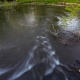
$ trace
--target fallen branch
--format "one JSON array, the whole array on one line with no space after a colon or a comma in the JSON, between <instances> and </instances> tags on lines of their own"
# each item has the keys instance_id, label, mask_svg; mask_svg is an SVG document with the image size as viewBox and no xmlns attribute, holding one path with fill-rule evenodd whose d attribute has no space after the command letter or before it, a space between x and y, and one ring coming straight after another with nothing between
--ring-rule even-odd
<instances>
[{"instance_id":1,"label":"fallen branch","mask_svg":"<svg viewBox=\"0 0 80 80\"><path fill-rule=\"evenodd\" d=\"M51 35L53 35L53 36L58 38L58 33L53 32L48 29L45 31L47 32Z\"/></svg>"}]
</instances>

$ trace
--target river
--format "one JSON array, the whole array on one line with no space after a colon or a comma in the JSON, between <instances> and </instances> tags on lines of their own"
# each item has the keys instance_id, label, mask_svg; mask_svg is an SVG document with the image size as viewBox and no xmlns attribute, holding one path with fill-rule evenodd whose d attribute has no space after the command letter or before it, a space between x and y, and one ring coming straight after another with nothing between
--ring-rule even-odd
<instances>
[{"instance_id":1,"label":"river","mask_svg":"<svg viewBox=\"0 0 80 80\"><path fill-rule=\"evenodd\" d=\"M13 9L5 10L1 8L0 9L0 80L78 80L80 75L74 72L73 73L67 70L67 64L79 64L75 63L75 60L80 58L80 43L78 42L73 43L67 46L62 45L59 41L58 39L54 38L54 36L48 34L46 31L48 29L52 31L53 31L53 24L55 28L55 29L60 31L61 29L62 23L60 22L60 18L63 16L67 16L68 12L63 8L65 7L59 6L42 5L38 5L32 4L33 5L25 4L20 4ZM76 25L79 26L79 19L78 22L75 22L75 26L70 28L72 30L77 30L77 28L75 28ZM65 35L63 35L63 38L66 39ZM74 20L73 23L71 24L74 24ZM69 25L72 26L74 25Z\"/></svg>"}]
</instances>

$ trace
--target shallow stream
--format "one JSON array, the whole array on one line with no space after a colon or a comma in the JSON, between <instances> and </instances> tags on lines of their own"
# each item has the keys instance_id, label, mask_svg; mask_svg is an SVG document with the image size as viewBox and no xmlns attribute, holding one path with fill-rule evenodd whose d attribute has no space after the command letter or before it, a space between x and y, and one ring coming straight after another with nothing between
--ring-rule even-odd
<instances>
[{"instance_id":1,"label":"shallow stream","mask_svg":"<svg viewBox=\"0 0 80 80\"><path fill-rule=\"evenodd\" d=\"M53 31L53 24L55 29L60 31L60 36L64 37L63 38L63 39L67 39L67 36L61 34L63 29L60 20L62 16L66 16L66 18L69 13L63 8L65 7L59 6L42 5L38 5L20 4L13 9L5 10L1 8L0 9L0 80L78 80L80 74L73 72L68 71L66 65L69 64L75 64L79 66L75 61L75 60L80 58L80 43L78 42L70 43L70 44L66 46L60 43L59 39L55 38L51 35L46 32L47 28L48 29L51 31ZM72 26L64 29L66 30L74 30L74 31L78 30L80 24L80 22L79 18L77 21L72 20L73 22L66 26ZM75 25L72 24L76 23L75 24Z\"/></svg>"}]
</instances>

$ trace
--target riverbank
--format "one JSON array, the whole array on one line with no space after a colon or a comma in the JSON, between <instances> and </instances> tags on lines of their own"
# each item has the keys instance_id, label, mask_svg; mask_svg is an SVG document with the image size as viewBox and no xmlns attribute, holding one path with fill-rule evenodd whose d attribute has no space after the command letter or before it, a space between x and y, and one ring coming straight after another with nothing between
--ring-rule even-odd
<instances>
[{"instance_id":1,"label":"riverbank","mask_svg":"<svg viewBox=\"0 0 80 80\"><path fill-rule=\"evenodd\" d=\"M17 0L17 2L21 2L34 3L43 3L46 4L44 3L48 4L46 3L50 4L49 3L59 4L57 3L62 2L64 1L62 0ZM80 3L79 1L71 0L65 0L64 2L67 3L65 2L72 3Z\"/></svg>"},{"instance_id":2,"label":"riverbank","mask_svg":"<svg viewBox=\"0 0 80 80\"><path fill-rule=\"evenodd\" d=\"M30 3L43 4L59 4L72 3L78 3L79 5L80 1L70 0L64 0L66 1L60 0L15 0L16 2L21 3ZM2 3L0 0L0 5ZM11 1L10 0L10 2L11 2Z\"/></svg>"},{"instance_id":3,"label":"riverbank","mask_svg":"<svg viewBox=\"0 0 80 80\"><path fill-rule=\"evenodd\" d=\"M80 2L79 1L69 0L70 1L66 0L65 1L61 0L57 1L59 0L55 1L57 0L45 0L47 1L43 0L39 1L41 0L17 0L18 3L22 3L33 4L46 5L61 6L67 6L72 5L77 6L77 4L80 4Z\"/></svg>"},{"instance_id":4,"label":"riverbank","mask_svg":"<svg viewBox=\"0 0 80 80\"><path fill-rule=\"evenodd\" d=\"M75 6L80 3L79 1L71 0L65 0L65 2L62 0L45 0L47 1L43 0L15 0L17 1L10 2L4 1L6 2L0 2L0 6L3 4L4 7L5 5L8 6L14 5L14 3L18 4L22 3L21 4L23 3L24 4L30 4L43 5L47 5L60 6L65 6L74 5Z\"/></svg>"}]
</instances>

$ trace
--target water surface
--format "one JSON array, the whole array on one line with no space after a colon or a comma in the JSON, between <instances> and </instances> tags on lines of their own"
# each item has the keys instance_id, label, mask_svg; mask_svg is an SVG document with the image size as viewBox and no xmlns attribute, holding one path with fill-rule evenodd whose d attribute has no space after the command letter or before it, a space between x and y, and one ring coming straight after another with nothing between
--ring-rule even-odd
<instances>
[{"instance_id":1,"label":"water surface","mask_svg":"<svg viewBox=\"0 0 80 80\"><path fill-rule=\"evenodd\" d=\"M67 12L65 11L64 7L57 6L43 5L25 5L21 4L12 9L7 10L1 9L0 12L0 80L78 80L79 76L78 73L76 76L76 73L70 73L70 72L66 70L66 64L75 63L76 58L77 59L79 59L80 56L79 51L80 53L79 46L80 48L80 43L75 43L68 45L70 46L65 46L60 43L58 39L54 38L53 36L48 34L46 31L48 29L52 31L53 31L53 26L52 26L53 24L56 30L61 30L61 26L60 19L62 15L67 16ZM62 37L66 38L65 35ZM78 22L77 25L79 25ZM63 66L65 67L60 67Z\"/></svg>"}]
</instances>

